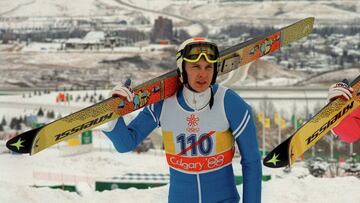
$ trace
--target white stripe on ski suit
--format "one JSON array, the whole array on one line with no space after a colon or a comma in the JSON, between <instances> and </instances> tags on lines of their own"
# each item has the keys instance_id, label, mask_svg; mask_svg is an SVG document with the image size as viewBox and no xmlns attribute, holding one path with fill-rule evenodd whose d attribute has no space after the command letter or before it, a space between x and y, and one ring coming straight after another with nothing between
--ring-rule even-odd
<instances>
[{"instance_id":1,"label":"white stripe on ski suit","mask_svg":"<svg viewBox=\"0 0 360 203\"><path fill-rule=\"evenodd\" d=\"M154 114L154 105L153 104L147 107L151 115L154 120L155 123L159 124Z\"/></svg>"},{"instance_id":2,"label":"white stripe on ski suit","mask_svg":"<svg viewBox=\"0 0 360 203\"><path fill-rule=\"evenodd\" d=\"M249 121L250 117L248 110L246 110L245 114L240 124L237 129L233 132L233 134L235 137L235 139L240 135L247 125L248 121Z\"/></svg>"},{"instance_id":3,"label":"white stripe on ski suit","mask_svg":"<svg viewBox=\"0 0 360 203\"><path fill-rule=\"evenodd\" d=\"M235 136L235 140L239 137L246 127L248 122L249 122L250 118L250 116L248 116L245 124L238 134L236 135Z\"/></svg>"},{"instance_id":4,"label":"white stripe on ski suit","mask_svg":"<svg viewBox=\"0 0 360 203\"><path fill-rule=\"evenodd\" d=\"M196 174L197 180L198 194L199 203L202 203L201 190L200 175L198 174Z\"/></svg>"}]
</instances>

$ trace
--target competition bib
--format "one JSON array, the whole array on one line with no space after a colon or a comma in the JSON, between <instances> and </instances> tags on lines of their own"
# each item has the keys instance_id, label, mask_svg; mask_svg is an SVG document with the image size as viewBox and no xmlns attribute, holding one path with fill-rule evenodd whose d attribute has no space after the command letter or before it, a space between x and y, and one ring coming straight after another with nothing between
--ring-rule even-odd
<instances>
[{"instance_id":1,"label":"competition bib","mask_svg":"<svg viewBox=\"0 0 360 203\"><path fill-rule=\"evenodd\" d=\"M187 173L202 173L217 170L230 164L234 155L234 138L232 134L229 130L229 124L226 117L223 102L224 95L226 90L225 88L219 88L214 97L215 102L211 110L208 106L201 110L196 112L185 111L179 104L175 95L164 101L160 118L162 128L167 161L171 168Z\"/></svg>"}]
</instances>

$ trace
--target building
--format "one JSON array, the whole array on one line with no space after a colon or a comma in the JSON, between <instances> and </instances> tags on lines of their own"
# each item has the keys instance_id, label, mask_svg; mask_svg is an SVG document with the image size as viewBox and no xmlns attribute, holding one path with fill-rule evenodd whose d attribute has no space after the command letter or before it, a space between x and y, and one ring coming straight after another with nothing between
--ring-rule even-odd
<instances>
[{"instance_id":1,"label":"building","mask_svg":"<svg viewBox=\"0 0 360 203\"><path fill-rule=\"evenodd\" d=\"M154 44L154 42L159 43L170 42L174 38L173 27L172 21L170 19L164 18L161 15L159 18L155 20L155 23L152 32L151 40Z\"/></svg>"},{"instance_id":2,"label":"building","mask_svg":"<svg viewBox=\"0 0 360 203\"><path fill-rule=\"evenodd\" d=\"M70 39L65 42L65 49L71 49L96 50L104 48L111 48L115 47L122 46L126 43L126 39L125 39L121 37L113 36L109 36L103 32L101 31L89 31L83 39L78 38L74 38Z\"/></svg>"}]
</instances>

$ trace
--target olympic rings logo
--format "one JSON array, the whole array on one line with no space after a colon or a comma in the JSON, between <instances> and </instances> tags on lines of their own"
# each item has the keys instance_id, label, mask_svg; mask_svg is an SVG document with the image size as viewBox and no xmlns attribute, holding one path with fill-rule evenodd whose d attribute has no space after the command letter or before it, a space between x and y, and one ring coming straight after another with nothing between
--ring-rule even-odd
<instances>
[{"instance_id":1,"label":"olympic rings logo","mask_svg":"<svg viewBox=\"0 0 360 203\"><path fill-rule=\"evenodd\" d=\"M216 157L212 157L207 160L208 163L207 164L208 168L214 168L221 167L224 163L224 155L220 155Z\"/></svg>"}]
</instances>

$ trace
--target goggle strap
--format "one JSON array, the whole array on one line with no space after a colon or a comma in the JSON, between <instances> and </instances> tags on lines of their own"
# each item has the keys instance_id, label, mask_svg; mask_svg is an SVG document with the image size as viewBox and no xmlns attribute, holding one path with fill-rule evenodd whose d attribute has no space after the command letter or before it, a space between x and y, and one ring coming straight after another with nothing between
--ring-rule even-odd
<instances>
[{"instance_id":1,"label":"goggle strap","mask_svg":"<svg viewBox=\"0 0 360 203\"><path fill-rule=\"evenodd\" d=\"M176 61L180 59L183 55L183 50L179 51L176 55Z\"/></svg>"}]
</instances>

